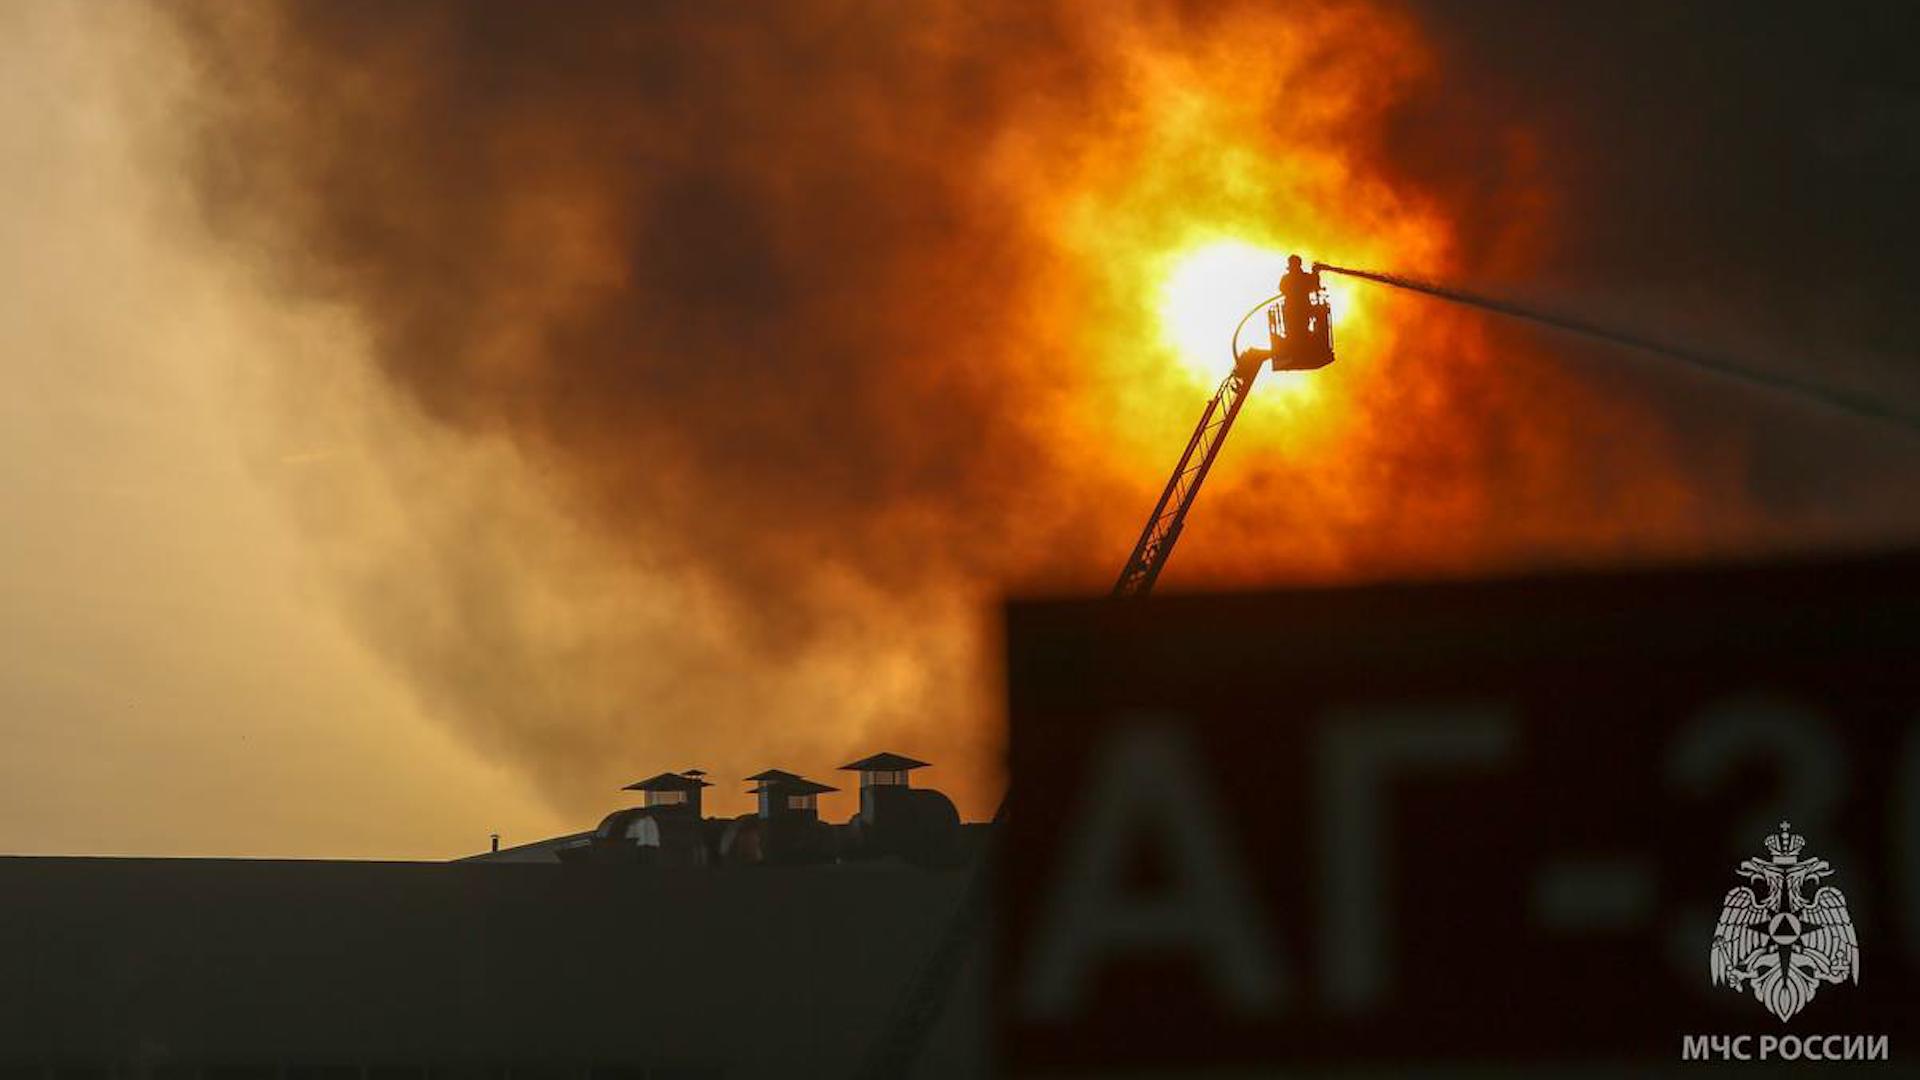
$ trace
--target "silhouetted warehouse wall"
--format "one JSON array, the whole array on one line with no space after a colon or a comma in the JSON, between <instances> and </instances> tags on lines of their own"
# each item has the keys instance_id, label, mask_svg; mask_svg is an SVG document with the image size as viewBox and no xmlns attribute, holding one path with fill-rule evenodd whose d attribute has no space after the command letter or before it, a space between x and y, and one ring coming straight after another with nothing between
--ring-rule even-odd
<instances>
[{"instance_id":1,"label":"silhouetted warehouse wall","mask_svg":"<svg viewBox=\"0 0 1920 1080\"><path fill-rule=\"evenodd\" d=\"M962 873L875 866L687 870L520 865L200 860L0 858L0 1060L10 1067L107 1063L159 1066L428 1066L450 1070L540 1065L577 1075L588 1068L664 1070L657 1075L835 1075L849 1073L959 895ZM964 1075L977 1067L979 1010L971 992L962 991L923 1062L923 1075Z\"/></svg>"}]
</instances>

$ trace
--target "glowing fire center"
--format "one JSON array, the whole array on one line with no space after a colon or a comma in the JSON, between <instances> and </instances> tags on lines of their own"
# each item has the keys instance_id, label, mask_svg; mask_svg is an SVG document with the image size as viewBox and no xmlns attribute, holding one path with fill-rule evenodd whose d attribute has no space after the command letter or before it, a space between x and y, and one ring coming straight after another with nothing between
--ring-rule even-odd
<instances>
[{"instance_id":1,"label":"glowing fire center","mask_svg":"<svg viewBox=\"0 0 1920 1080\"><path fill-rule=\"evenodd\" d=\"M1210 387L1231 370L1229 339L1237 322L1253 307L1276 292L1289 253L1240 241L1220 241L1196 248L1173 260L1162 286L1159 308L1160 334L1186 371ZM1257 312L1240 334L1239 349L1266 346L1266 318ZM1299 387L1310 372L1282 372L1266 375L1255 389ZM1336 305L1334 323L1337 335L1341 315ZM1300 253L1310 266L1313 257Z\"/></svg>"}]
</instances>

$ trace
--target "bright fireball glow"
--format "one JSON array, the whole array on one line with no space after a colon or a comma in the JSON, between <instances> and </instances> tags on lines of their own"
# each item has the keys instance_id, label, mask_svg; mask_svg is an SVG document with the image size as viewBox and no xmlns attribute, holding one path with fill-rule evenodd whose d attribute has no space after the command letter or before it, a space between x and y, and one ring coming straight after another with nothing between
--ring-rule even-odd
<instances>
[{"instance_id":1,"label":"bright fireball glow","mask_svg":"<svg viewBox=\"0 0 1920 1080\"><path fill-rule=\"evenodd\" d=\"M1158 314L1162 340L1174 351L1183 369L1210 388L1227 375L1232 365L1229 344L1242 317L1275 294L1289 254L1298 253L1309 268L1315 257L1304 251L1289 253L1240 241L1221 241L1206 244L1174 258L1161 286ZM1265 372L1255 386L1256 395L1284 394L1301 401L1311 400L1314 371ZM1341 278L1322 279L1333 308L1336 344L1341 325L1354 326L1355 300ZM1269 346L1265 310L1255 311L1240 329L1235 347L1242 353L1251 348Z\"/></svg>"},{"instance_id":2,"label":"bright fireball glow","mask_svg":"<svg viewBox=\"0 0 1920 1080\"><path fill-rule=\"evenodd\" d=\"M1164 281L1159 305L1160 333L1185 367L1208 382L1219 380L1231 370L1230 338L1239 319L1263 299L1276 293L1288 254L1235 240L1211 243L1176 259ZM1255 314L1240 335L1239 349L1266 345L1265 315Z\"/></svg>"}]
</instances>

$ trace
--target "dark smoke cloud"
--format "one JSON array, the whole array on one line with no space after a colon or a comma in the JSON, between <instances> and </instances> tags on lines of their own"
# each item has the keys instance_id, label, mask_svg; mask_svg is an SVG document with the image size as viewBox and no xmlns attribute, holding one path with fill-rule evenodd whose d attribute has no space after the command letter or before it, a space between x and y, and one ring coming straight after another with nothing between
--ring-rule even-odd
<instances>
[{"instance_id":1,"label":"dark smoke cloud","mask_svg":"<svg viewBox=\"0 0 1920 1080\"><path fill-rule=\"evenodd\" d=\"M246 124L216 180L220 197L285 218L302 258L289 270L304 283L324 282L370 313L384 367L435 418L472 430L505 430L592 471L593 511L619 526L645 521L652 558L729 576L771 630L807 583L795 562L830 563L885 581L916 575L927 561L995 562L991 545L929 550L873 541L868 507L908 508L919 498L991 508L1005 495L1007 468L979 467L981 455L1044 464L1045 445L1017 424L1020 386L986 365L944 362L986 348L1006 318L1004 284L1024 273L1004 210L969 188L969 170L1013 91L989 74L977 43L945 57L939 12L775 5L751 19L621 4L532 18L522 5L414 6L316 4L289 7L269 49L284 98ZM954 12L958 32L1021 42L1047 30L1040 20L981 21ZM711 559L717 544L738 558Z\"/></svg>"},{"instance_id":2,"label":"dark smoke cloud","mask_svg":"<svg viewBox=\"0 0 1920 1080\"><path fill-rule=\"evenodd\" d=\"M1768 333L1783 332L1836 351L1874 350L1910 356L1920 335L1920 315L1900 296L1920 273L1920 217L1910 196L1920 172L1920 83L1911 60L1920 17L1910 5L1836 4L1812 13L1804 5L1777 3L1662 4L1638 1L1604 5L1480 4L1467 14L1439 8L1429 21L1458 99L1471 96L1476 116L1553 135L1539 144L1568 198L1559 270L1606 287L1635 281L1759 313ZM1430 144L1398 159L1423 169L1447 148ZM1410 106L1411 122L1449 105Z\"/></svg>"},{"instance_id":3,"label":"dark smoke cloud","mask_svg":"<svg viewBox=\"0 0 1920 1080\"><path fill-rule=\"evenodd\" d=\"M356 584L373 636L490 745L538 771L562 799L593 805L616 770L731 758L739 741L809 770L874 747L850 742L847 718L805 713L839 706L862 734L978 771L987 760L978 656L919 644L916 660L933 671L888 697L883 717L836 677L799 702L742 685L823 652L874 652L873 677L915 622L952 623L951 582L1059 577L1090 546L1080 508L1054 504L1039 522L1030 478L1060 470L1031 405L1048 397L1047 356L1010 366L999 355L1029 263L1018 208L981 183L974 166L1022 100L1076 94L1075 62L1043 5L777 4L730 12L698 5L585 4L542 15L518 3L392 5L324 2L239 12L217 5L181 9L210 75L207 201L218 227L265 252L259 263L294 293L343 301L364 315L382 372L428 417L465 433L509 440L624 557L685 595L684 626L629 620L588 630L581 648L558 652L527 627L522 578L544 572L512 543L440 518L418 525L424 549ZM613 683L623 701L565 683Z\"/></svg>"},{"instance_id":4,"label":"dark smoke cloud","mask_svg":"<svg viewBox=\"0 0 1920 1080\"><path fill-rule=\"evenodd\" d=\"M527 5L316 0L249 9L185 4L179 13L206 71L205 196L211 220L292 295L340 301L365 318L380 373L443 428L511 447L626 568L672 586L665 614L592 616L555 642L527 611L525 578L554 573L510 535L491 537L483 502L435 519L401 567L361 580L359 606L374 636L490 748L527 763L570 805L598 805L604 782L624 769L681 767L668 753L810 769L885 744L972 769L972 809L989 806L991 746L976 610L996 589L1106 585L1159 479L1092 464L1099 448L1061 428L1086 363L1044 325L1073 311L1055 249L1037 239L1018 185L994 173L1010 134L1053 163L1088 153L1085 130L1124 128L1128 67L1100 31L1113 7L1019 2ZM1893 70L1877 26L1805 31L1802 20L1755 12L1737 26L1652 4L1583 9L1517 4L1394 8L1430 41L1435 59L1406 92L1340 135L1354 162L1407 200L1446 208L1458 261L1486 278L1579 296L1598 288L1644 316L1653 297L1684 306L1731 290L1765 315L1751 330L1838 352L1914 355L1916 319L1887 283L1914 281L1913 210L1892 193L1914 170L1912 97L1868 71ZM1303 510L1339 535L1356 573L1410 543L1405 523L1442 515L1429 493L1475 475L1472 536L1449 539L1483 566L1588 527L1594 548L1630 547L1641 486L1627 458L1487 422L1468 442L1406 448L1372 470L1408 494L1389 505ZM1491 326L1493 350L1566 359L1616 405L1643 409L1717 477L1754 418L1787 424L1788 404L1695 423L1703 388L1651 389L1570 345ZM1495 382L1469 364L1432 394L1406 389L1408 406L1478 419L1588 400L1532 374ZM1135 4L1136 20L1172 46L1318 19L1258 4ZM1746 485L1797 513L1854 521L1872 485L1812 505L1803 463L1740 459ZM1300 61L1298 93L1347 67L1350 41L1329 34ZM1228 537L1271 530L1274 502L1221 502L1216 525ZM1782 56L1859 74L1843 88L1778 77ZM456 612L427 628L402 599L423 589ZM1754 534L1704 521L1672 529L1737 545ZM1434 341L1468 350L1482 339L1436 317ZM1295 486L1262 466L1243 485L1256 494ZM1503 526L1501 497L1518 500L1538 529ZM1845 295L1809 308L1806 286L1839 281ZM1270 578L1229 559L1209 580ZM1309 110L1267 101L1276 130ZM1746 325L1702 301L1706 329ZM1717 503L1664 501L1691 522ZM852 672L894 689L862 694ZM1551 495L1530 490L1563 464ZM1859 449L1881 481L1892 467Z\"/></svg>"},{"instance_id":5,"label":"dark smoke cloud","mask_svg":"<svg viewBox=\"0 0 1920 1080\"><path fill-rule=\"evenodd\" d=\"M1920 308L1909 299L1920 274L1920 78L1911 56L1920 32L1920 9L1905 4L1661 3L1633 0L1602 5L1414 3L1438 53L1446 84L1405 102L1382 160L1408 174L1497 196L1484 207L1510 206L1507 164L1489 156L1478 171L1459 153L1464 139L1511 131L1552 184L1553 243L1514 264L1494 247L1465 258L1507 290L1628 320L1637 326L1738 352L1764 373L1829 385L1908 414L1920 409ZM1911 439L1796 403L1732 390L1717 381L1679 378L1603 349L1556 341L1553 347L1587 376L1635 391L1673 414L1680 432L1713 427L1700 419L1734 409L1753 430L1745 476L1748 492L1802 537L1815 519L1824 535L1849 534L1855 544L1892 531L1911 536L1915 520L1903 496L1915 452Z\"/></svg>"}]
</instances>

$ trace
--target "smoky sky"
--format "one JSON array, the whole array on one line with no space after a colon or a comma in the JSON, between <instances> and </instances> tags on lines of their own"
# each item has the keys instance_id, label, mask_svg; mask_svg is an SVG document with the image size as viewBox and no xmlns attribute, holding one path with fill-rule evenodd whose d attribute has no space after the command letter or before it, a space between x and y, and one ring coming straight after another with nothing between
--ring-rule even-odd
<instances>
[{"instance_id":1,"label":"smoky sky","mask_svg":"<svg viewBox=\"0 0 1920 1080\"><path fill-rule=\"evenodd\" d=\"M1577 303L1583 292L1638 293L1699 321L1740 322L1738 330L1812 366L1846 367L1847 357L1877 357L1908 377L1920 346L1920 313L1906 297L1920 275L1920 215L1911 194L1920 175L1920 73L1911 60L1920 18L1909 4L1838 4L1815 11L1791 4L1627 4L1421 5L1449 81L1438 97L1407 102L1388 159L1411 171L1497 191L1498 173L1460 169L1456 124L1508 124L1547 134L1536 143L1560 200L1560 240L1552 258L1531 269Z\"/></svg>"},{"instance_id":2,"label":"smoky sky","mask_svg":"<svg viewBox=\"0 0 1920 1080\"><path fill-rule=\"evenodd\" d=\"M1477 171L1463 161L1461 128L1530 131L1541 171L1553 178L1557 240L1550 254L1525 266L1525 281L1500 283L1568 312L1606 311L1657 334L1725 344L1755 369L1844 389L1907 415L1920 415L1920 313L1909 297L1920 276L1920 214L1912 194L1920 177L1920 73L1912 59L1920 18L1911 5L1852 3L1811 10L1794 4L1629 4L1413 4L1441 55L1445 84L1405 103L1381 159L1413 176L1465 186L1458 201L1497 215L1506 179L1496 158ZM1826 520L1873 519L1869 531L1913 520L1901 510L1914 449L1905 435L1859 431L1862 422L1796 401L1734 390L1717 380L1681 377L1613 350L1557 339L1551 346L1593 379L1625 385L1671 412L1679 429L1714 426L1707 418L1737 408L1754 428L1746 480L1750 495L1783 516ZM1464 261L1496 265L1499 253L1489 249Z\"/></svg>"},{"instance_id":3,"label":"smoky sky","mask_svg":"<svg viewBox=\"0 0 1920 1080\"><path fill-rule=\"evenodd\" d=\"M934 500L995 507L1007 495L1006 470L1045 467L1045 446L1016 423L987 433L982 417L1017 418L1019 386L981 364L956 363L1010 317L1002 291L977 285L1023 273L1004 210L971 188L969 170L1012 95L1070 87L1049 65L1045 14L944 12L960 52L917 40L930 13L875 5L777 5L725 16L686 6L587 5L554 19L515 4L432 5L406 10L355 3L290 6L271 46L286 111L239 112L207 177L215 204L278 218L291 251L272 267L295 286L333 292L369 310L386 370L435 419L474 430L500 429L583 462L597 475L596 510L615 522L648 518L643 556L729 576L769 631L807 582L794 563L838 563L884 581L931 562L994 563L993 545L917 550L861 535L874 524L859 508ZM745 551L730 542L745 529L760 535ZM660 498L673 504L670 521L651 515ZM700 559L720 545L732 558Z\"/></svg>"},{"instance_id":4,"label":"smoky sky","mask_svg":"<svg viewBox=\"0 0 1920 1080\"><path fill-rule=\"evenodd\" d=\"M1095 152L1093 133L1126 131L1137 92L1104 29L1129 12L1168 48L1220 41L1257 56L1262 34L1305 33L1286 86L1257 103L1278 129L1314 113L1320 75L1354 82L1349 53L1373 16L1410 28L1430 60L1351 130L1326 127L1358 169L1409 202L1443 207L1462 275L1578 308L1602 305L1885 393L1919 392L1920 321L1906 295L1920 261L1910 187L1920 167L1920 100L1903 56L1913 20L1897 8L1639 4L1330 5L1347 24L1290 4L789 3L759 5L310 2L236 10L209 4L176 9L203 71L199 183L207 225L288 296L342 304L363 317L381 377L432 425L514 446L567 509L627 562L694 594L716 644L689 655L669 630L608 631L581 647L683 672L634 683L633 722L583 716L565 694L500 705L505 685L552 656L516 645L513 556L442 549L421 570L465 598L472 624L428 647L373 594L358 601L373 632L453 715L489 714L494 749L527 757L556 790L617 747L722 707L724 685L874 642L1013 588L1099 588L1111 580L1159 478L1089 466L1088 439L1063 437L1060 419L1085 364L1048 325L1085 316L1056 287L1060 253L1034 239L1031 207L1006 161L1074 162ZM1656 418L1682 456L1741 456L1729 503L1757 503L1771 542L1854 540L1913 521L1889 504L1916 446L1778 401L1758 401L1524 329L1485 327L1493 348L1544 359ZM919 675L858 728L920 757L927 741L979 762L986 753L951 730L981 727L991 674L977 647L916 652ZM1523 393L1461 377L1446 392L1466 414ZM1494 430L1477 453L1492 474L1525 448ZM1597 505L1646 478L1594 471ZM751 716L707 730L753 739ZM1602 531L1631 535L1631 514Z\"/></svg>"},{"instance_id":5,"label":"smoky sky","mask_svg":"<svg viewBox=\"0 0 1920 1080\"><path fill-rule=\"evenodd\" d=\"M1910 194L1920 171L1920 81L1911 58L1919 18L1907 4L1839 4L1813 12L1798 4L1620 4L1603 5L1476 5L1469 18L1450 18L1440 5L1429 19L1463 95L1475 98L1477 110L1562 133L1550 141L1550 170L1573 196L1563 273L1603 283L1648 281L1688 297L1723 294L1809 344L1912 355L1920 319L1901 296L1920 273L1920 224ZM1405 161L1423 171L1446 147L1423 145L1410 130ZM1445 111L1444 103L1413 104L1407 127L1418 129L1428 107Z\"/></svg>"}]
</instances>

